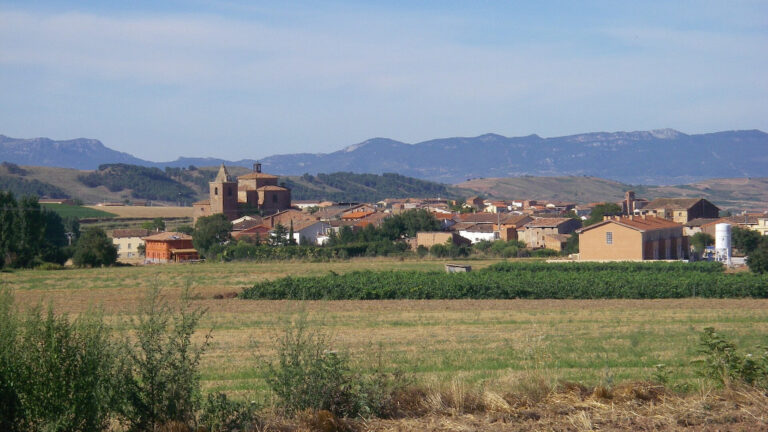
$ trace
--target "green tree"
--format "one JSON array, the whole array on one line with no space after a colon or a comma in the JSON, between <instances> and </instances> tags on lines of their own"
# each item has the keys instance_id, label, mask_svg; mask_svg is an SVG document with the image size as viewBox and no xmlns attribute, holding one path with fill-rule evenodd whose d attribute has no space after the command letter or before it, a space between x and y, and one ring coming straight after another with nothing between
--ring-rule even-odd
<instances>
[{"instance_id":1,"label":"green tree","mask_svg":"<svg viewBox=\"0 0 768 432\"><path fill-rule=\"evenodd\" d=\"M289 233L285 226L280 223L278 223L274 228L270 234L269 244L273 246L284 246L288 245L290 241L288 237Z\"/></svg>"},{"instance_id":2,"label":"green tree","mask_svg":"<svg viewBox=\"0 0 768 432\"><path fill-rule=\"evenodd\" d=\"M732 246L738 249L746 255L750 255L759 245L761 241L761 236L759 232L750 229L733 226L732 229Z\"/></svg>"},{"instance_id":3,"label":"green tree","mask_svg":"<svg viewBox=\"0 0 768 432\"><path fill-rule=\"evenodd\" d=\"M697 254L701 254L704 250L706 246L714 245L714 238L710 235L706 233L702 232L698 232L690 238L690 243L694 250Z\"/></svg>"},{"instance_id":4,"label":"green tree","mask_svg":"<svg viewBox=\"0 0 768 432\"><path fill-rule=\"evenodd\" d=\"M768 273L768 240L763 239L760 244L747 258L746 262L750 270L755 273Z\"/></svg>"},{"instance_id":5,"label":"green tree","mask_svg":"<svg viewBox=\"0 0 768 432\"><path fill-rule=\"evenodd\" d=\"M158 217L150 221L144 222L141 227L150 231L165 231L166 225L163 219Z\"/></svg>"},{"instance_id":6,"label":"green tree","mask_svg":"<svg viewBox=\"0 0 768 432\"><path fill-rule=\"evenodd\" d=\"M199 218L195 226L193 236L193 243L196 249L201 252L204 256L210 254L213 248L224 243L230 239L230 233L232 229L232 224L222 213Z\"/></svg>"},{"instance_id":7,"label":"green tree","mask_svg":"<svg viewBox=\"0 0 768 432\"><path fill-rule=\"evenodd\" d=\"M18 249L19 241L18 220L18 204L11 192L4 192L0 191L0 268L12 265L15 261Z\"/></svg>"},{"instance_id":8,"label":"green tree","mask_svg":"<svg viewBox=\"0 0 768 432\"><path fill-rule=\"evenodd\" d=\"M81 267L111 266L117 261L117 249L101 228L91 228L86 230L76 244L73 259L74 264Z\"/></svg>"},{"instance_id":9,"label":"green tree","mask_svg":"<svg viewBox=\"0 0 768 432\"><path fill-rule=\"evenodd\" d=\"M596 205L592 210L589 217L584 221L583 226L588 226L602 221L604 216L611 215L619 215L623 212L620 206L614 203L610 203L606 202L601 204Z\"/></svg>"},{"instance_id":10,"label":"green tree","mask_svg":"<svg viewBox=\"0 0 768 432\"><path fill-rule=\"evenodd\" d=\"M184 233L184 234L193 235L194 231L193 227L189 225L181 225L175 228L176 233L177 232Z\"/></svg>"},{"instance_id":11,"label":"green tree","mask_svg":"<svg viewBox=\"0 0 768 432\"><path fill-rule=\"evenodd\" d=\"M564 255L579 253L579 236L577 233L573 233L568 239L563 250L562 251Z\"/></svg>"}]
</instances>

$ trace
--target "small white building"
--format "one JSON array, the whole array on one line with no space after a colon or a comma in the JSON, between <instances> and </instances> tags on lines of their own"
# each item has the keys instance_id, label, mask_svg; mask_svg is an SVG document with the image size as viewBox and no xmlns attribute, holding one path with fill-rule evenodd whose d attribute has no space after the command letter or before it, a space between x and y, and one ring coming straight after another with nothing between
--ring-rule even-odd
<instances>
[{"instance_id":1,"label":"small white building","mask_svg":"<svg viewBox=\"0 0 768 432\"><path fill-rule=\"evenodd\" d=\"M470 227L458 231L460 236L470 240L472 244L482 241L494 241L499 239L499 232L495 230L493 224L488 224L483 223L479 224L476 224Z\"/></svg>"},{"instance_id":2,"label":"small white building","mask_svg":"<svg viewBox=\"0 0 768 432\"><path fill-rule=\"evenodd\" d=\"M117 229L112 231L112 241L117 250L119 259L126 259L139 257L139 246L144 244L143 237L149 236L149 231L146 229Z\"/></svg>"},{"instance_id":3,"label":"small white building","mask_svg":"<svg viewBox=\"0 0 768 432\"><path fill-rule=\"evenodd\" d=\"M331 226L329 223L321 221L303 221L294 224L294 232L293 237L297 244L301 245L305 244L314 245L322 245L327 239L326 233L330 230Z\"/></svg>"}]
</instances>

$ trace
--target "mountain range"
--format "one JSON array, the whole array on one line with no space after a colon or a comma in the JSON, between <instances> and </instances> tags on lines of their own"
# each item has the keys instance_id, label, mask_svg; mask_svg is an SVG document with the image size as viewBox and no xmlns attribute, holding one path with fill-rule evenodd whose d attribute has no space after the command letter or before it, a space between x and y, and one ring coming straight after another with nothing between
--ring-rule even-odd
<instances>
[{"instance_id":1,"label":"mountain range","mask_svg":"<svg viewBox=\"0 0 768 432\"><path fill-rule=\"evenodd\" d=\"M442 138L411 144L384 138L373 138L331 153L307 153L274 155L261 159L264 171L282 175L312 174L345 171L360 173L396 173L412 177L445 183L457 183L475 178L566 175L595 176L632 184L683 184L715 177L768 177L768 134L758 130L729 131L690 135L671 129L624 132L597 132L549 138L532 135L521 137L505 137L494 133L474 137ZM235 166L251 167L255 160L245 159L234 161L212 158L196 158L182 157L170 162L152 162L110 149L97 140L83 138L57 142L47 138L19 139L0 135L0 160L23 165L52 166L82 169L95 169L104 163L125 163L151 167L211 166L223 163Z\"/></svg>"}]
</instances>

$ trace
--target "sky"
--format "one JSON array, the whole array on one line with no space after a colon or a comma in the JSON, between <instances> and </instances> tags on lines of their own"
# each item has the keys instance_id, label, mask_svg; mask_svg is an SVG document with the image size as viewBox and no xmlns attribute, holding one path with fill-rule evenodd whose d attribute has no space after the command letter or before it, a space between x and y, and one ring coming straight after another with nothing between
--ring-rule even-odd
<instances>
[{"instance_id":1,"label":"sky","mask_svg":"<svg viewBox=\"0 0 768 432\"><path fill-rule=\"evenodd\" d=\"M448 1L289 1L271 2L223 0L149 1L0 1L0 134L18 138L47 137L58 140L82 137L98 139L111 148L153 161L170 161L180 156L215 157L234 160L289 153L327 153L378 136L411 143L437 138L495 133L507 136L539 135L549 137L596 131L625 131L673 128L689 134L741 129L768 129L768 1Z\"/></svg>"}]
</instances>

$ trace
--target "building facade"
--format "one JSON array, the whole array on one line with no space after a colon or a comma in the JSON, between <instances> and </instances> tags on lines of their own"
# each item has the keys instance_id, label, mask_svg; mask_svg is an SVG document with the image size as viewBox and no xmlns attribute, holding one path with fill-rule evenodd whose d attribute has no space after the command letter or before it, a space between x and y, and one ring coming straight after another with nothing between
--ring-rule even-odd
<instances>
[{"instance_id":1,"label":"building facade","mask_svg":"<svg viewBox=\"0 0 768 432\"><path fill-rule=\"evenodd\" d=\"M239 218L241 208L248 210L257 210L264 214L271 214L291 208L291 194L290 189L278 185L278 176L261 172L261 164L256 163L252 173L239 176L236 182L222 163L216 178L209 185L209 199L194 203L193 217L196 223L198 218L217 214L224 214L230 221Z\"/></svg>"},{"instance_id":2,"label":"building facade","mask_svg":"<svg viewBox=\"0 0 768 432\"><path fill-rule=\"evenodd\" d=\"M181 262L199 260L199 255L192 242L192 236L177 232L162 232L144 238L145 244L145 263L158 263Z\"/></svg>"},{"instance_id":3,"label":"building facade","mask_svg":"<svg viewBox=\"0 0 768 432\"><path fill-rule=\"evenodd\" d=\"M603 221L578 230L579 240L579 260L618 261L665 260L686 259L688 249L687 238L683 236L683 225L672 221L652 216L629 216L625 217L608 217Z\"/></svg>"}]
</instances>

